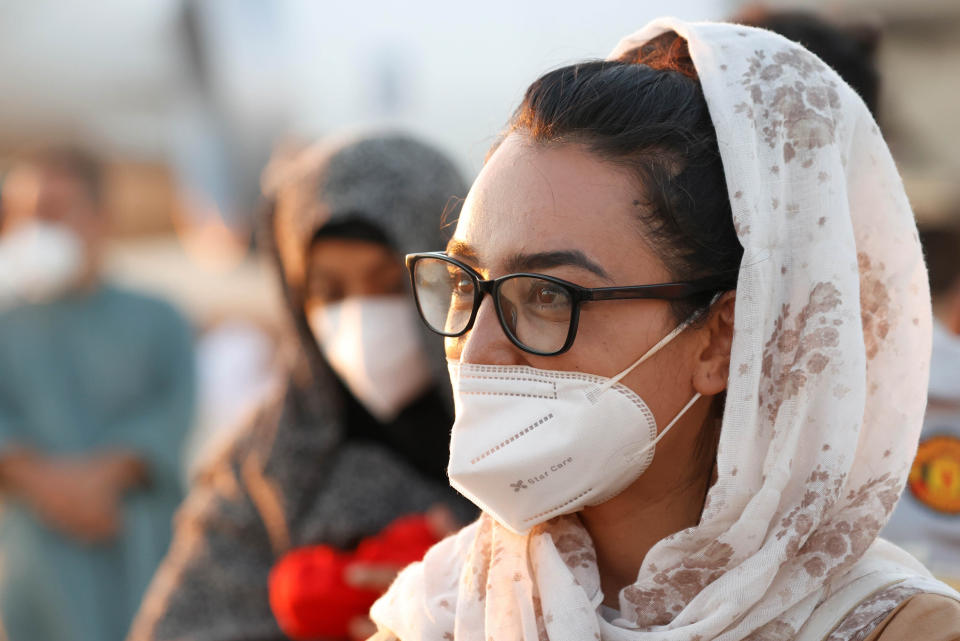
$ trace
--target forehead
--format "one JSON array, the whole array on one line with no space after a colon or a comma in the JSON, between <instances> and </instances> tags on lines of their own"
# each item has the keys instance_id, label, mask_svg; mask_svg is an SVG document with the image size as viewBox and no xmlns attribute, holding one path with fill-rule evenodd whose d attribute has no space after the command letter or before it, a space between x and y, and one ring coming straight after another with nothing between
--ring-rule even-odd
<instances>
[{"instance_id":1,"label":"forehead","mask_svg":"<svg viewBox=\"0 0 960 641\"><path fill-rule=\"evenodd\" d=\"M576 144L544 145L531 142L519 133L508 136L487 162L466 199L453 239L467 244L476 253L479 266L497 272L513 255L577 249L613 273L630 269L631 259L643 258L643 238L637 216L642 200L637 182L626 170L604 161Z\"/></svg>"}]
</instances>

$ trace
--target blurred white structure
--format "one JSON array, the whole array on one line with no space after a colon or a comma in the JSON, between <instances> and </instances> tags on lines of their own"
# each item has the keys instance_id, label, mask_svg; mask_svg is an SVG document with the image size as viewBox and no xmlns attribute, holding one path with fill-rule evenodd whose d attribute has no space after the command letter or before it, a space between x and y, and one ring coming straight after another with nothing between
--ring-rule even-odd
<instances>
[{"instance_id":1,"label":"blurred white structure","mask_svg":"<svg viewBox=\"0 0 960 641\"><path fill-rule=\"evenodd\" d=\"M198 340L196 356L197 360L199 415L195 426L185 444L183 470L186 484L219 454L237 430L241 429L266 398L278 392L282 382L276 345L272 337L255 324L241 320L227 320L208 329Z\"/></svg>"},{"instance_id":2,"label":"blurred white structure","mask_svg":"<svg viewBox=\"0 0 960 641\"><path fill-rule=\"evenodd\" d=\"M173 160L217 200L231 190L246 191L274 136L289 131L308 137L347 127L397 125L419 132L451 151L471 175L478 169L486 149L529 83L544 70L576 60L607 55L619 38L665 10L690 20L721 17L727 5L716 0L676 0L667 7L627 1L597 0L588 6L573 0L526 0L459 4L440 1L337 3L302 0L70 0L33 0L0 5L0 145L67 135L100 144L120 155Z\"/></svg>"}]
</instances>

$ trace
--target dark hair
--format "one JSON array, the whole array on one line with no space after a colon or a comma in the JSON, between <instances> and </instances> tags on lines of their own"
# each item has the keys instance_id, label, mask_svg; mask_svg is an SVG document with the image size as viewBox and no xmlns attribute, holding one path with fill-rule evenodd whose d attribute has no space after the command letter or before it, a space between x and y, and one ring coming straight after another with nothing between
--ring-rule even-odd
<instances>
[{"instance_id":1,"label":"dark hair","mask_svg":"<svg viewBox=\"0 0 960 641\"><path fill-rule=\"evenodd\" d=\"M725 178L713 124L685 41L670 31L612 61L595 61L564 67L545 74L531 85L504 133L521 132L539 144L578 144L602 159L630 170L637 177L642 197L633 203L653 250L665 264L676 281L718 277L717 291L734 289L743 251L735 232ZM707 292L697 297L677 302L672 306L679 322L708 305L713 293Z\"/></svg>"},{"instance_id":2,"label":"dark hair","mask_svg":"<svg viewBox=\"0 0 960 641\"><path fill-rule=\"evenodd\" d=\"M931 295L935 299L948 294L960 284L960 261L958 257L960 253L960 228L956 225L927 225L920 228L919 234L926 260Z\"/></svg>"},{"instance_id":3,"label":"dark hair","mask_svg":"<svg viewBox=\"0 0 960 641\"><path fill-rule=\"evenodd\" d=\"M352 213L343 218L326 224L317 229L309 241L309 247L322 240L335 238L339 239L360 240L380 244L394 250L394 244L383 229L378 225L372 222L360 213Z\"/></svg>"},{"instance_id":4,"label":"dark hair","mask_svg":"<svg viewBox=\"0 0 960 641\"><path fill-rule=\"evenodd\" d=\"M839 74L862 98L870 111L876 116L877 112L880 79L875 62L875 56L880 37L879 29L865 23L845 25L831 23L811 11L799 10L771 10L761 7L749 7L733 18L735 22L767 29L798 43L819 57Z\"/></svg>"}]
</instances>

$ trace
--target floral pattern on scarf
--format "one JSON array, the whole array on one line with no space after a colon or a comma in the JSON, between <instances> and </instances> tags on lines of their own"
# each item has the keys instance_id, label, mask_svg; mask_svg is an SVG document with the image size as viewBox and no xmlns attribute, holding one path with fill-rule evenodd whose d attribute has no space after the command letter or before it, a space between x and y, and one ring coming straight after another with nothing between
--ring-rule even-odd
<instances>
[{"instance_id":1,"label":"floral pattern on scarf","mask_svg":"<svg viewBox=\"0 0 960 641\"><path fill-rule=\"evenodd\" d=\"M837 74L805 49L771 32L734 25L661 19L620 42L612 59L669 30L687 40L717 133L735 225L745 252L738 280L731 364L714 484L699 524L661 540L649 551L635 581L619 593L619 618L610 623L597 610L603 600L592 543L575 515L553 520L520 537L510 533L487 517L436 547L421 564L408 568L371 613L383 632L407 641L453 636L459 640L783 641L800 638L852 641L875 619L915 592L915 586L960 598L899 549L876 539L903 487L921 428L930 351L931 317L927 279L912 213L890 153L865 105ZM873 602L869 616L836 628L842 618L877 589L894 583L902 587Z\"/></svg>"}]
</instances>

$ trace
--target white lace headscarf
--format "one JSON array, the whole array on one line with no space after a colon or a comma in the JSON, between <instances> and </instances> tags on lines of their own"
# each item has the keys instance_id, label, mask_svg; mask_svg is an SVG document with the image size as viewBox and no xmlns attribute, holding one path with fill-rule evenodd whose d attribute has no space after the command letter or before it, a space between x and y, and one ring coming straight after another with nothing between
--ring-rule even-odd
<instances>
[{"instance_id":1,"label":"white lace headscarf","mask_svg":"<svg viewBox=\"0 0 960 641\"><path fill-rule=\"evenodd\" d=\"M771 32L733 25L660 19L619 43L613 58L671 29L687 40L716 130L736 229L745 251L738 281L729 383L717 458L717 477L699 524L661 540L648 552L635 583L620 591L620 618L610 623L597 612L602 599L593 545L576 516L556 519L523 536L513 535L487 516L434 548L421 563L408 568L371 612L384 637L391 633L404 641L433 639L482 640L780 641L799 639L855 639L903 599L919 592L955 593L931 579L911 557L877 538L900 493L914 454L924 409L931 336L931 314L926 274L911 209L885 142L867 108L838 75L805 49Z\"/></svg>"}]
</instances>

